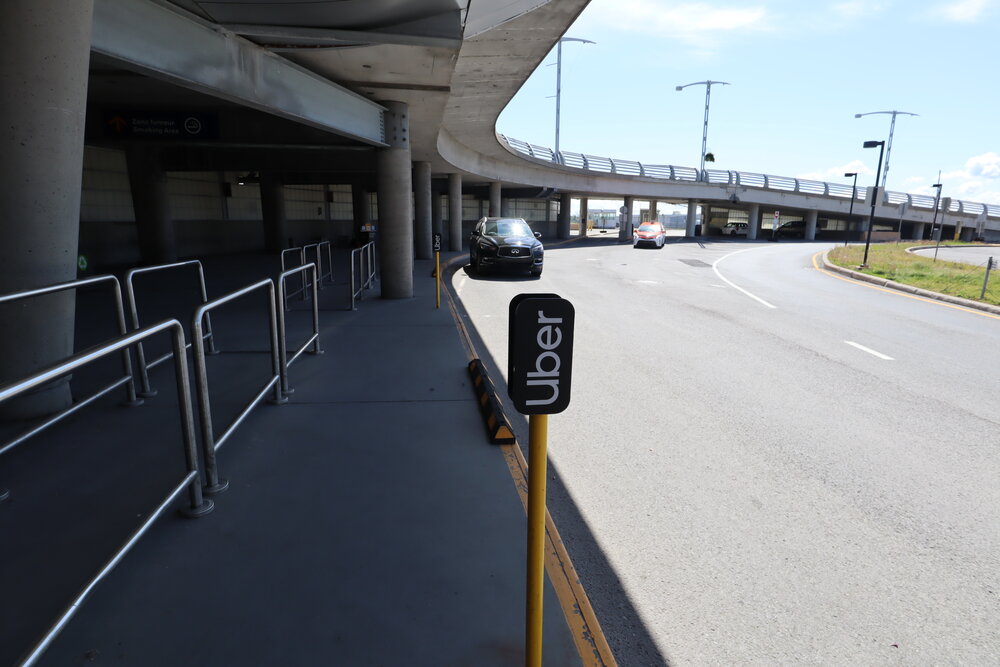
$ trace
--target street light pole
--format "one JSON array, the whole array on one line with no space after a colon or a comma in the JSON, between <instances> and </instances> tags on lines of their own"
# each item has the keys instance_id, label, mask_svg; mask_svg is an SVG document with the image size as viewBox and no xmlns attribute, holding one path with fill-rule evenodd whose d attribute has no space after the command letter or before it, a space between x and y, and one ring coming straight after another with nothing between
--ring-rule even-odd
<instances>
[{"instance_id":1,"label":"street light pole","mask_svg":"<svg viewBox=\"0 0 1000 667\"><path fill-rule=\"evenodd\" d=\"M595 42L580 38L564 37L559 40L557 47L557 75L556 98L556 113L555 136L555 152L558 157L560 149L560 124L561 102L561 51L562 43L568 41L583 42L581 43L595 44Z\"/></svg>"},{"instance_id":2,"label":"street light pole","mask_svg":"<svg viewBox=\"0 0 1000 667\"><path fill-rule=\"evenodd\" d=\"M849 231L853 216L853 208L857 193L856 186L858 172L850 172L844 174L844 177L853 177L852 196L849 211L847 230L845 230L845 248L848 244L849 238Z\"/></svg>"},{"instance_id":3,"label":"street light pole","mask_svg":"<svg viewBox=\"0 0 1000 667\"><path fill-rule=\"evenodd\" d=\"M882 160L886 142L884 141L866 141L863 145L864 148L869 148L880 147L880 153L878 166L876 173L875 185L872 196L870 217L869 220L863 261L860 267L866 267L868 256L872 230L874 223L876 203L879 196L879 173L882 167Z\"/></svg>"},{"instance_id":4,"label":"street light pole","mask_svg":"<svg viewBox=\"0 0 1000 667\"><path fill-rule=\"evenodd\" d=\"M727 82L721 81L713 81L709 80L707 81L697 82L676 86L676 91L682 91L684 88L695 85L706 85L705 111L704 114L703 135L699 173L699 181L703 178L705 162L705 158L707 151L707 134L709 115L711 85L715 84L726 85L732 85Z\"/></svg>"},{"instance_id":5,"label":"street light pole","mask_svg":"<svg viewBox=\"0 0 1000 667\"><path fill-rule=\"evenodd\" d=\"M889 169L889 162L891 154L892 141L896 116L901 115L918 116L918 114L909 112L893 110L895 111L881 111L855 114L855 118L860 118L867 115L888 114L892 116L888 138L888 144L885 153L885 167L882 176L882 184L884 188L887 183L887 176Z\"/></svg>"},{"instance_id":6,"label":"street light pole","mask_svg":"<svg viewBox=\"0 0 1000 667\"><path fill-rule=\"evenodd\" d=\"M931 235L934 239L937 216L941 193L942 184L940 181L940 170L939 173L938 183L936 183L931 186L937 189L934 206L934 211L932 219ZM936 261L937 257L938 249L940 245L940 234L938 234L933 261Z\"/></svg>"}]
</instances>

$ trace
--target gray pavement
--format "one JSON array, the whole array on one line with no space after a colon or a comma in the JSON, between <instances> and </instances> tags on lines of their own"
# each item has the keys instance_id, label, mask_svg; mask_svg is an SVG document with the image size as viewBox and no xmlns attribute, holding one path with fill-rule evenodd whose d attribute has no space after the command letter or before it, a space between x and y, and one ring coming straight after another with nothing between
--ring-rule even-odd
<instances>
[{"instance_id":1,"label":"gray pavement","mask_svg":"<svg viewBox=\"0 0 1000 667\"><path fill-rule=\"evenodd\" d=\"M321 295L322 356L304 355L290 370L293 393L288 405L259 405L219 452L219 469L231 488L215 498L215 512L195 520L165 515L92 594L40 661L45 665L104 664L139 665L223 664L340 665L523 665L525 514L502 451L488 442L466 371L467 356L448 308L435 309L430 262L417 261L414 299L385 301L370 293L353 312L346 310L345 276ZM108 398L3 457L2 483L13 491L10 500L0 506L0 533L6 536L0 579L0 664L16 664L92 575L179 477L182 467L171 369L167 363L151 373L159 393L140 408L121 408L119 396ZM267 374L266 338L258 303L251 302L213 317L222 354L209 360L217 434L255 393ZM273 257L229 257L206 261L211 296L277 272ZM545 665L584 665L553 588L546 584ZM298 303L289 317L290 345L306 335L308 311ZM155 292L159 309L167 313L165 291Z\"/></svg>"}]
</instances>

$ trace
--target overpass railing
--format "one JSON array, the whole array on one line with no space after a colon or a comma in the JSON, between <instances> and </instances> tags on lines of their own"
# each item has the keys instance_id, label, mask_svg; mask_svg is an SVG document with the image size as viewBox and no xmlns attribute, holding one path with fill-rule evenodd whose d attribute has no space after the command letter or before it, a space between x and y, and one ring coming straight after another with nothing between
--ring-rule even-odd
<instances>
[{"instance_id":1,"label":"overpass railing","mask_svg":"<svg viewBox=\"0 0 1000 667\"><path fill-rule=\"evenodd\" d=\"M697 168L668 165L647 164L635 161L603 157L565 151L556 152L551 149L498 134L498 140L512 151L539 160L577 169L605 173L686 182L698 182L801 193L860 200L864 201L866 188L859 188L855 191L853 187L839 183L829 183L815 180L748 172L707 169L700 173ZM951 213L1000 217L1000 205L952 199L949 209ZM934 197L929 196L887 191L885 195L886 203L897 205L906 203L909 208L934 210Z\"/></svg>"}]
</instances>

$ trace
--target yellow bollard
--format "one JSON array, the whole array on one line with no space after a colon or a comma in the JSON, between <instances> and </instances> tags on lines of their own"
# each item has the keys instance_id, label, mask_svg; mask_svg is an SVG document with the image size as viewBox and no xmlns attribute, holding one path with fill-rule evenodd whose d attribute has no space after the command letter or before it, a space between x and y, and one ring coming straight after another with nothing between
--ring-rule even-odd
<instances>
[{"instance_id":1,"label":"yellow bollard","mask_svg":"<svg viewBox=\"0 0 1000 667\"><path fill-rule=\"evenodd\" d=\"M435 252L436 270L435 268L436 288L436 308L440 310L441 302L441 287L440 264L440 252Z\"/></svg>"},{"instance_id":2,"label":"yellow bollard","mask_svg":"<svg viewBox=\"0 0 1000 667\"><path fill-rule=\"evenodd\" d=\"M527 667L542 667L542 638L543 616L545 525L546 505L547 429L548 414L534 414L529 417L528 521L526 623L526 658L525 663Z\"/></svg>"}]
</instances>

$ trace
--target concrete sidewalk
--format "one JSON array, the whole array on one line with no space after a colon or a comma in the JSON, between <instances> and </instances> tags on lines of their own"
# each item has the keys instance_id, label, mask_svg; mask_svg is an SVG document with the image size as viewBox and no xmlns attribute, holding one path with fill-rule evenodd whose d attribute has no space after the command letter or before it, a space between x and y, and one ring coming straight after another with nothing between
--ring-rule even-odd
<instances>
[{"instance_id":1,"label":"concrete sidewalk","mask_svg":"<svg viewBox=\"0 0 1000 667\"><path fill-rule=\"evenodd\" d=\"M219 471L230 483L229 490L215 497L215 510L200 520L165 515L94 591L39 664L190 665L521 665L524 659L525 514L503 450L489 444L466 369L467 355L446 301L434 309L433 262L417 261L414 299L382 300L370 291L355 311L345 310L344 274L321 294L321 355L304 355L289 369L293 392L287 405L259 405L219 452ZM169 362L151 372L158 394L140 408L122 408L110 397L5 456L2 483L12 489L12 499L0 506L0 529L6 537L0 584L5 592L0 618L0 665L16 663L182 471L172 371ZM254 393L267 357L259 303L212 316L222 354L209 360L217 434ZM597 664L583 659L550 582L545 601L545 665ZM211 296L277 273L275 258L231 257L205 261ZM297 303L289 317L289 347L305 337L309 311Z\"/></svg>"}]
</instances>

